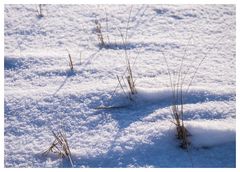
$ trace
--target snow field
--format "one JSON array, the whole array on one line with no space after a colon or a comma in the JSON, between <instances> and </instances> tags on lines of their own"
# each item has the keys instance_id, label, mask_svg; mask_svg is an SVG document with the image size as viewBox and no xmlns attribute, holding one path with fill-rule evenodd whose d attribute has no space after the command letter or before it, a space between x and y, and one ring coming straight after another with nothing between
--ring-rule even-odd
<instances>
[{"instance_id":1,"label":"snow field","mask_svg":"<svg viewBox=\"0 0 240 172\"><path fill-rule=\"evenodd\" d=\"M133 67L133 74L136 79L137 94L134 98L134 102L129 101L119 87L113 97L113 91L118 83L116 76L122 76L126 67L125 63L124 50L121 45L121 38L116 27L125 32L130 6L124 5L43 5L44 18L36 17L36 5L5 5L5 13L4 37L5 41L4 68L4 123L5 167L70 167L69 161L60 159L51 154L45 158L41 154L53 141L51 130L61 130L65 132L72 152L74 167L235 167L236 150L235 145L236 129L235 120L236 116L235 93L235 6L231 5L134 5L132 9L132 16L129 23L129 32L128 51L131 62L136 61ZM175 136L175 126L171 122L170 108L171 104L171 91L168 72L162 53L166 56L171 74L175 74L174 82L185 50L183 73L187 72L190 67L183 90L185 92L194 70L204 56L208 54L206 59L201 66L188 93L184 94L184 117L187 129L191 132L191 149L189 153L179 148L179 142ZM107 34L115 47L99 49L94 22L96 18L103 24L103 35ZM70 52L74 65L74 71L69 70L67 48ZM124 106L124 108L96 109L101 106ZM107 32L105 24L106 14L107 10L109 27Z\"/></svg>"}]
</instances>

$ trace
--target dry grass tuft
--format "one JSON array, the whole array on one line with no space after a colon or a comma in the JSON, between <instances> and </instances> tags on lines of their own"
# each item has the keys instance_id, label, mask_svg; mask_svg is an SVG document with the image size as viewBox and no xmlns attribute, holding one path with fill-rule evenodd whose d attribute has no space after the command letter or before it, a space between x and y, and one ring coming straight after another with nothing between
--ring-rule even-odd
<instances>
[{"instance_id":1,"label":"dry grass tuft","mask_svg":"<svg viewBox=\"0 0 240 172\"><path fill-rule=\"evenodd\" d=\"M190 134L186 128L185 127L183 117L183 104L179 105L181 106L179 110L179 106L178 104L174 104L171 106L172 114L172 119L173 117L172 123L174 123L176 127L177 137L177 139L179 139L181 143L180 142L180 147L184 149L188 149L188 148L190 144L190 142L188 138L190 135Z\"/></svg>"},{"instance_id":2,"label":"dry grass tuft","mask_svg":"<svg viewBox=\"0 0 240 172\"><path fill-rule=\"evenodd\" d=\"M183 109L184 105L183 94L187 94L188 90L187 91L183 93L184 80L188 73L185 73L185 77L182 70L184 58L186 54L186 50L185 48L184 54L181 59L181 63L179 68L177 76L176 77L175 75L170 73L169 65L164 53L162 52L167 68L168 73L171 87L172 91L172 100L171 109L172 121L171 121L176 127L176 131L177 139L181 140L180 141L180 147L184 149L188 149L191 143L189 139L188 139L191 134L189 132L186 128L184 124L184 111ZM174 83L173 79L175 76L176 78L176 80ZM190 87L191 83L191 81L188 86ZM190 37L189 42L191 38L192 37ZM173 76L173 78L172 79L172 74Z\"/></svg>"},{"instance_id":3,"label":"dry grass tuft","mask_svg":"<svg viewBox=\"0 0 240 172\"><path fill-rule=\"evenodd\" d=\"M135 84L136 85L134 80L133 77L131 65L129 60L127 57L127 66L126 73L127 73L124 79L123 75L121 78L118 76L117 75L118 82L125 95L132 101L133 101L133 100L132 96L136 94L137 92L136 88Z\"/></svg>"},{"instance_id":4,"label":"dry grass tuft","mask_svg":"<svg viewBox=\"0 0 240 172\"><path fill-rule=\"evenodd\" d=\"M96 19L95 22L96 29L95 27L96 31L96 33L98 38L100 47L105 47L106 44L105 43L103 35L101 23Z\"/></svg>"},{"instance_id":5,"label":"dry grass tuft","mask_svg":"<svg viewBox=\"0 0 240 172\"><path fill-rule=\"evenodd\" d=\"M55 133L53 130L52 132L55 139L52 143L50 147L42 154L47 155L50 153L50 152L58 155L59 158L68 158L72 166L73 166L72 158L71 157L71 153L68 142L66 138L65 134L64 134L61 132Z\"/></svg>"}]
</instances>

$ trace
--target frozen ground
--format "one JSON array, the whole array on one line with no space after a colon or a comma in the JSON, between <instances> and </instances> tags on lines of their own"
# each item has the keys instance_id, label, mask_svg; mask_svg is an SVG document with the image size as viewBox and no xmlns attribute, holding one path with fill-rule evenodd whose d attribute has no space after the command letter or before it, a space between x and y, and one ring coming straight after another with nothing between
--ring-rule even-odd
<instances>
[{"instance_id":1,"label":"frozen ground","mask_svg":"<svg viewBox=\"0 0 240 172\"><path fill-rule=\"evenodd\" d=\"M124 50L121 39L120 32L125 34L131 7L123 5L43 5L43 17L37 16L37 5L4 5L4 39L5 43L4 64L4 133L5 153L4 158L6 167L71 167L67 159L59 159L54 155L42 156L42 152L49 147L54 138L50 130L61 130L66 134L72 153L74 167L236 167L236 133L235 120L236 116L235 101L235 36L235 6L231 5L133 5L129 23L127 47L131 62L135 64L132 68L137 87L137 94L132 102L127 99L120 88L111 96L118 82L116 76L122 76L126 68ZM184 94L184 116L187 128L191 134L191 146L188 152L179 148L179 142L176 138L175 127L170 121L171 92L167 67L163 57L163 52L168 60L170 73L178 73L183 55L183 73L189 69L184 90L200 61L206 54L206 58L202 63L188 93ZM97 19L101 22L104 39L108 41L107 34L111 43L108 48L99 48L94 21ZM67 49L71 53L74 65L74 71L70 71ZM124 106L123 108L95 109L100 106Z\"/></svg>"}]
</instances>

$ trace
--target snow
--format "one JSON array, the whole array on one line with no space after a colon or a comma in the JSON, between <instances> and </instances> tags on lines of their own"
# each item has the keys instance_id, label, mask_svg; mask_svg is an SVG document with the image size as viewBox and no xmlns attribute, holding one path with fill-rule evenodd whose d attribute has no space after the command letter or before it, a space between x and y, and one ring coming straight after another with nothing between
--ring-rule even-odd
<instances>
[{"instance_id":1,"label":"snow","mask_svg":"<svg viewBox=\"0 0 240 172\"><path fill-rule=\"evenodd\" d=\"M211 147L215 145L222 144L235 141L235 134L236 136L235 129L235 125L231 126L227 124L230 123L235 123L231 120L227 121L209 121L199 122L191 121L191 123L189 127L188 126L189 130L193 133L191 133L193 136L191 140L193 145L195 146L206 147Z\"/></svg>"},{"instance_id":2,"label":"snow","mask_svg":"<svg viewBox=\"0 0 240 172\"><path fill-rule=\"evenodd\" d=\"M4 5L4 160L5 167L72 167L67 159L59 159L54 153L43 157L42 152L46 150L54 139L51 131L63 131L66 135L71 150L74 167L149 167L153 168L166 167L236 167L236 85L235 14L235 5L133 5L129 23L127 51L132 65L133 76L136 80L137 94L132 97L134 101L130 101L119 87L114 91L118 83L116 76L122 76L126 69L124 48L119 31L125 34L126 27L131 7L130 5L43 5L43 17L37 17L37 5L16 5ZM168 70L171 74L173 82L177 83L177 77L182 57L183 61L182 73L186 75L183 89L184 111L185 126L191 134L190 138L191 144L188 151L179 147L180 142L176 138L176 129L172 121L170 109L172 97L172 91L170 84ZM97 18L101 22L104 36L108 35L110 42L106 48L99 48L94 22ZM187 89L196 68L204 56L206 56L197 73L189 90ZM68 50L71 55L74 66L73 72L69 67ZM106 12L108 17L108 29L106 29ZM168 62L169 70L165 62L164 55ZM104 109L98 107L113 107Z\"/></svg>"}]
</instances>

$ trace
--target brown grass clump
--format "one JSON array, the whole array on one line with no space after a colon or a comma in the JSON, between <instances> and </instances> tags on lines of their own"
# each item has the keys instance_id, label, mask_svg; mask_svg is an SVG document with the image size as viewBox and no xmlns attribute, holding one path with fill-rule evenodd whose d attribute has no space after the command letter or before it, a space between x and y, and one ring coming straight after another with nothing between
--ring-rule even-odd
<instances>
[{"instance_id":1,"label":"brown grass clump","mask_svg":"<svg viewBox=\"0 0 240 172\"><path fill-rule=\"evenodd\" d=\"M63 132L57 132L56 134L53 130L52 132L55 139L52 143L50 147L42 154L47 155L50 153L50 152L56 154L60 158L68 158L72 166L73 166L72 158L71 157L71 153L68 142L66 138L65 134L61 133Z\"/></svg>"},{"instance_id":2,"label":"brown grass clump","mask_svg":"<svg viewBox=\"0 0 240 172\"><path fill-rule=\"evenodd\" d=\"M172 114L172 119L173 117L172 123L174 123L176 127L177 136L177 139L181 140L180 141L180 147L184 149L188 149L188 147L190 144L190 142L188 138L190 135L190 134L186 128L185 127L183 117L183 104L180 105L182 107L179 109L179 105L176 104L174 104L171 106Z\"/></svg>"}]
</instances>

